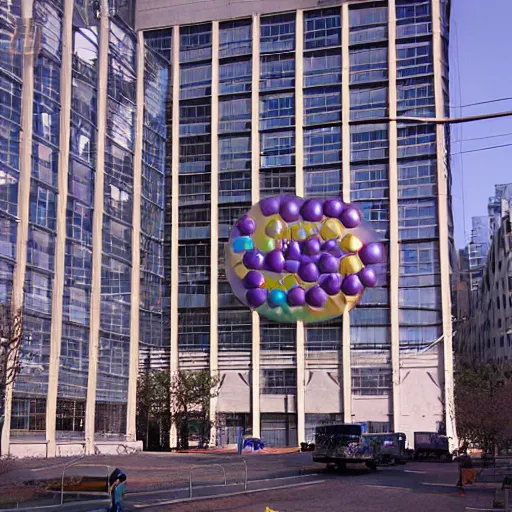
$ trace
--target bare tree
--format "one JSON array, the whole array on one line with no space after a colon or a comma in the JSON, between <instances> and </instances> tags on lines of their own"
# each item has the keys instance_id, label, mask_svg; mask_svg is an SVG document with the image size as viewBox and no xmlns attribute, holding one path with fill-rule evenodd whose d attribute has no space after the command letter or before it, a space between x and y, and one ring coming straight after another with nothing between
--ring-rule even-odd
<instances>
[{"instance_id":1,"label":"bare tree","mask_svg":"<svg viewBox=\"0 0 512 512\"><path fill-rule=\"evenodd\" d=\"M21 308L15 310L10 304L0 303L0 444L3 429L5 410L6 389L13 384L21 369L20 358L20 354L23 337L23 313Z\"/></svg>"},{"instance_id":2,"label":"bare tree","mask_svg":"<svg viewBox=\"0 0 512 512\"><path fill-rule=\"evenodd\" d=\"M14 311L10 304L0 303L0 392L2 399L1 407L3 407L3 400L5 396L6 388L14 382L21 369L20 358L21 347L23 339L23 316L21 308Z\"/></svg>"}]
</instances>

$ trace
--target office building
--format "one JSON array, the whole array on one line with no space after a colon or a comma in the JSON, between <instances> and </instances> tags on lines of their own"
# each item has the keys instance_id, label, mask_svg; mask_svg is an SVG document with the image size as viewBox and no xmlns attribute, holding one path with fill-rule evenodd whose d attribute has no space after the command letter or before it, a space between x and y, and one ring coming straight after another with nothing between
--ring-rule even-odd
<instances>
[{"instance_id":1,"label":"office building","mask_svg":"<svg viewBox=\"0 0 512 512\"><path fill-rule=\"evenodd\" d=\"M208 368L221 375L220 395L212 402L218 437L230 438L230 427L241 426L272 444L296 444L311 435L316 424L332 420L363 422L373 431L405 431L411 440L413 431L445 429L455 443L454 420L451 416L453 395L450 286L451 236L450 172L446 159L448 141L443 126L417 119L445 116L448 104L448 1L338 2L289 1L229 2L222 0L197 2L190 11L174 0L136 3L136 27L154 49L170 61L172 71L172 149L171 326L171 368ZM389 247L388 286L368 291L359 307L342 319L318 325L280 325L261 319L234 300L224 274L223 249L230 227L255 201L286 191L306 197L340 196L358 205Z\"/></svg>"},{"instance_id":2,"label":"office building","mask_svg":"<svg viewBox=\"0 0 512 512\"><path fill-rule=\"evenodd\" d=\"M16 455L48 456L108 451L122 442L137 449L135 429L135 399L139 352L159 359L169 336L169 318L165 311L164 220L167 63L143 43L142 33L136 34L117 12L103 4L65 0L3 0L0 4L1 100L0 104L1 248L1 301L23 309L24 339L21 356L22 370L15 383L7 389L1 452Z\"/></svg>"},{"instance_id":3,"label":"office building","mask_svg":"<svg viewBox=\"0 0 512 512\"><path fill-rule=\"evenodd\" d=\"M51 455L78 450L81 442L88 453L110 449L116 443L135 443L135 407L137 367L143 361L172 371L205 368L220 376L220 393L211 403L212 444L231 442L233 429L239 426L274 445L296 445L310 436L316 424L327 421L362 422L372 431L402 431L412 440L414 431L446 430L454 445L450 276L453 251L448 137L444 125L424 120L447 115L449 2L445 0L331 1L234 2L210 0L184 5L175 0L137 1L135 7L135 33L106 0L97 8L89 2L35 0L33 14L20 12L17 1L5 3L11 26L2 21L2 36L11 46L1 56L15 67L18 27L23 26L25 39L33 25L55 45L48 51L24 52L24 65L5 73L9 127L3 139L1 159L12 199L2 209L11 254L2 254L5 297L25 306L27 343L35 355L10 393L2 446ZM340 197L358 205L388 247L388 285L367 291L360 306L342 318L323 324L275 324L242 307L232 295L224 271L223 246L236 219L261 198L287 192L306 197ZM52 12L45 22L20 25L19 19L37 19L38 9ZM46 156L46 180L35 164ZM43 369L28 376L29 367Z\"/></svg>"},{"instance_id":4,"label":"office building","mask_svg":"<svg viewBox=\"0 0 512 512\"><path fill-rule=\"evenodd\" d=\"M458 353L463 362L482 362L501 363L512 359L512 232L511 224L512 214L512 203L500 200L501 210L499 214L500 222L497 221L497 209L493 209L494 216L487 218L493 221L492 225L495 231L489 243L485 261L481 268L481 277L477 289L469 290L469 298L467 312L459 317L455 339ZM468 276L472 276L470 268Z\"/></svg>"}]
</instances>

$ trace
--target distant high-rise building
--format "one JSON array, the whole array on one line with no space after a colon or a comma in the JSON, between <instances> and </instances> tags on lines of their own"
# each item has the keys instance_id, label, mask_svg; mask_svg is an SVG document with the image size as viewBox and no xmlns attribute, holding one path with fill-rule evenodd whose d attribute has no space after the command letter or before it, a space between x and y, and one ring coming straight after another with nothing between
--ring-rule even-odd
<instances>
[{"instance_id":1,"label":"distant high-rise building","mask_svg":"<svg viewBox=\"0 0 512 512\"><path fill-rule=\"evenodd\" d=\"M512 206L502 209L499 224L493 224L496 229L490 242L485 262L482 268L479 286L477 291L469 291L469 311L459 315L456 337L457 350L462 358L473 362L477 361L501 363L512 358Z\"/></svg>"}]
</instances>

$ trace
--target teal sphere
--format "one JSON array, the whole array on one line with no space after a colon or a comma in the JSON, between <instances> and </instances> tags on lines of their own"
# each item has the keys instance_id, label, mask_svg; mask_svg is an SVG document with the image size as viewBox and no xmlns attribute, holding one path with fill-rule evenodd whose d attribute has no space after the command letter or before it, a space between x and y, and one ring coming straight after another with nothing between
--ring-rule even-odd
<instances>
[{"instance_id":1,"label":"teal sphere","mask_svg":"<svg viewBox=\"0 0 512 512\"><path fill-rule=\"evenodd\" d=\"M268 297L268 302L271 308L272 307L277 307L282 305L286 303L286 293L282 290L275 289L270 292L270 293Z\"/></svg>"}]
</instances>

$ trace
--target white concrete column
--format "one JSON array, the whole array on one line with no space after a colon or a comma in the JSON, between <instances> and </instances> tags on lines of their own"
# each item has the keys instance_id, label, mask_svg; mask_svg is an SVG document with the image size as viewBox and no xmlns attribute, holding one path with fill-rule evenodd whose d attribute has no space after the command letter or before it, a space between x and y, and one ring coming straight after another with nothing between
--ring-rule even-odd
<instances>
[{"instance_id":1,"label":"white concrete column","mask_svg":"<svg viewBox=\"0 0 512 512\"><path fill-rule=\"evenodd\" d=\"M210 305L210 375L216 378L219 374L218 357L218 285L219 259L218 249L219 231L218 211L219 201L219 151L218 146L219 94L219 22L215 20L212 24L212 68L211 99L211 229ZM217 397L211 397L210 402L210 421L213 426L210 430L210 446L216 446L216 427Z\"/></svg>"},{"instance_id":2,"label":"white concrete column","mask_svg":"<svg viewBox=\"0 0 512 512\"><path fill-rule=\"evenodd\" d=\"M34 55L37 50L34 46L33 13L33 0L21 0L21 17L19 21L26 29L23 45L23 55L21 113L20 152L20 173L18 187L18 214L19 222L17 226L16 261L13 277L12 299L12 309L14 313L23 307L24 284L26 271L29 216L32 145L33 121L34 71ZM12 383L6 387L4 410L5 414L2 432L2 454L9 454L10 431L13 386Z\"/></svg>"},{"instance_id":3,"label":"white concrete column","mask_svg":"<svg viewBox=\"0 0 512 512\"><path fill-rule=\"evenodd\" d=\"M393 416L393 428L395 432L400 432L401 417L400 402L400 365L399 324L399 251L398 210L398 174L397 151L397 124L396 119L397 115L396 52L396 15L395 0L388 0L388 31L389 93L389 115L391 119L389 123L389 213L390 234L389 241L390 289L391 339L392 390Z\"/></svg>"},{"instance_id":4,"label":"white concrete column","mask_svg":"<svg viewBox=\"0 0 512 512\"><path fill-rule=\"evenodd\" d=\"M253 15L252 20L252 61L251 132L251 196L252 204L256 204L260 200L259 185L260 147L259 126L259 89L260 67L260 19L259 15ZM259 315L256 311L252 311L252 369L251 374L252 396L252 428L253 436L260 437L260 319Z\"/></svg>"},{"instance_id":5,"label":"white concrete column","mask_svg":"<svg viewBox=\"0 0 512 512\"><path fill-rule=\"evenodd\" d=\"M303 171L304 159L303 108L304 103L303 96L303 59L304 35L303 10L297 10L296 15L295 72L295 129L296 195L300 197L304 197L304 175ZM297 399L297 438L299 443L305 441L305 338L305 330L303 321L298 321L296 332L296 345Z\"/></svg>"},{"instance_id":6,"label":"white concrete column","mask_svg":"<svg viewBox=\"0 0 512 512\"><path fill-rule=\"evenodd\" d=\"M132 258L131 283L130 340L129 373L127 410L127 441L136 441L136 412L137 386L139 359L140 321L140 262L141 230L141 203L142 181L143 136L144 128L144 104L145 100L144 93L145 51L143 31L137 31L136 90L136 118L133 173L133 200L132 223Z\"/></svg>"},{"instance_id":7,"label":"white concrete column","mask_svg":"<svg viewBox=\"0 0 512 512\"><path fill-rule=\"evenodd\" d=\"M104 180L105 144L107 117L108 48L109 44L109 17L108 0L101 0L101 11L99 35L98 72L96 162L94 192L93 232L92 243L92 271L91 282L89 360L88 380L85 419L85 446L86 454L94 454L95 412L97 380L97 373L100 327L101 293L102 250L102 236L104 205Z\"/></svg>"},{"instance_id":8,"label":"white concrete column","mask_svg":"<svg viewBox=\"0 0 512 512\"><path fill-rule=\"evenodd\" d=\"M349 42L349 5L343 2L341 19L342 23L342 172L343 200L346 204L350 202L350 189L351 185L350 166L350 69ZM352 423L352 404L351 371L350 328L350 317L348 312L344 312L342 319L342 369L344 422L348 423Z\"/></svg>"},{"instance_id":9,"label":"white concrete column","mask_svg":"<svg viewBox=\"0 0 512 512\"><path fill-rule=\"evenodd\" d=\"M58 168L58 187L57 220L55 251L55 272L52 291L52 312L48 390L46 406L46 435L48 456L56 456L56 415L60 357L62 332L63 300L66 242L66 214L68 195L68 176L69 158L72 81L72 62L73 40L72 24L74 0L65 0L64 5L62 41L62 57L60 77L60 99L61 105Z\"/></svg>"},{"instance_id":10,"label":"white concrete column","mask_svg":"<svg viewBox=\"0 0 512 512\"><path fill-rule=\"evenodd\" d=\"M441 124L436 124L436 142L438 201L439 244L441 280L442 318L443 326L443 342L444 392L446 433L449 439L451 451L458 447L455 417L453 371L452 326L451 314L450 257L449 239L450 235L448 226L449 218L448 191L448 158L445 140L445 126ZM434 86L436 113L436 118L441 119L445 117L445 108L443 90L443 68L442 64L443 56L441 25L441 0L432 0L433 52L434 76Z\"/></svg>"},{"instance_id":11,"label":"white concrete column","mask_svg":"<svg viewBox=\"0 0 512 512\"><path fill-rule=\"evenodd\" d=\"M180 79L179 60L180 41L179 34L179 26L174 26L172 30L172 43L171 47L172 55L172 122L171 143L172 147L171 168L171 187L172 191L171 210L172 223L171 230L171 291L170 314L170 330L171 334L170 347L170 373L172 378L176 375L179 369L178 338L178 246L179 232L178 228L179 208L179 96ZM170 448L177 448L177 432L176 423L172 420L170 432ZM171 413L173 409L173 403L171 403Z\"/></svg>"}]
</instances>

